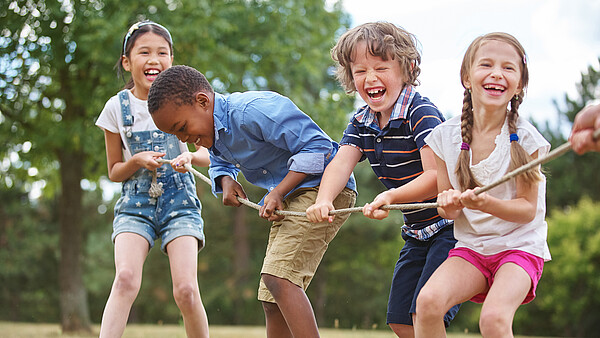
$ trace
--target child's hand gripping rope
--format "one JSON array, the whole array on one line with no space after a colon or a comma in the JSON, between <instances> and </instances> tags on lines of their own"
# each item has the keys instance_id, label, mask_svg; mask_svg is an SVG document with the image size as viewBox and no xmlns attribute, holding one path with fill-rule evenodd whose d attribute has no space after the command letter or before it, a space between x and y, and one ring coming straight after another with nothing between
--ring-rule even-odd
<instances>
[{"instance_id":1,"label":"child's hand gripping rope","mask_svg":"<svg viewBox=\"0 0 600 338\"><path fill-rule=\"evenodd\" d=\"M564 154L572 148L571 142L568 141L546 155L528 163L508 173L498 180L475 191L474 194L478 195L491 189L513 178L542 164L550 161ZM393 204L381 206L381 209L388 210L401 210L399 211L415 210L427 208L435 208L439 207L439 203L414 203L410 204ZM348 208L329 211L330 216L348 213L357 213L362 212L363 207L356 207L352 208ZM196 170L188 163L183 166L189 171L209 185L212 185L211 180L201 173ZM283 216L291 216L306 217L306 212L301 212L281 210L276 210L275 214ZM236 197L240 203L257 210L260 210L260 205L239 197ZM597 141L600 137L600 129L596 129L593 133L592 137ZM157 159L157 163L170 164L171 160Z\"/></svg>"}]
</instances>

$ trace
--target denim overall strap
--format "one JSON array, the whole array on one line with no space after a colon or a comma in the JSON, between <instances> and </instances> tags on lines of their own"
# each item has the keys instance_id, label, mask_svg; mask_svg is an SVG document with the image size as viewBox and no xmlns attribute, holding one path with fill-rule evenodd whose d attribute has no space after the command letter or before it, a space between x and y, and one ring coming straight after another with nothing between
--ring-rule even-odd
<instances>
[{"instance_id":1,"label":"denim overall strap","mask_svg":"<svg viewBox=\"0 0 600 338\"><path fill-rule=\"evenodd\" d=\"M134 121L134 117L131 113L129 97L127 91L128 90L123 90L118 94L121 108L123 124L126 130L126 135L129 139L132 135L132 126Z\"/></svg>"},{"instance_id":2,"label":"denim overall strap","mask_svg":"<svg viewBox=\"0 0 600 338\"><path fill-rule=\"evenodd\" d=\"M134 121L133 115L131 114L130 103L128 95L127 90L123 90L118 94L121 108L123 124L125 128L125 133L128 140L133 136L132 130L132 126ZM157 183L157 172L152 170L152 183L150 188L149 193L151 197L157 197L161 196L164 191L162 188L162 183Z\"/></svg>"}]
</instances>

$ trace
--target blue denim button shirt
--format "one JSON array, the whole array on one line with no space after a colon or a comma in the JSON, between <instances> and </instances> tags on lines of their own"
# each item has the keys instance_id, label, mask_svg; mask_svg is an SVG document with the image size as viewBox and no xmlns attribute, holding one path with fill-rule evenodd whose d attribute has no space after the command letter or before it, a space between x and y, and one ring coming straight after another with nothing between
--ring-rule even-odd
<instances>
[{"instance_id":1,"label":"blue denim button shirt","mask_svg":"<svg viewBox=\"0 0 600 338\"><path fill-rule=\"evenodd\" d=\"M338 145L307 115L303 112L289 99L274 92L258 91L224 95L215 93L214 117L215 138L213 146L209 149L211 162L209 173L213 183L212 187L213 194L222 193L222 188L215 183L214 178L224 175L228 175L235 179L240 171L249 182L270 191L281 182L290 170L308 174L307 178L294 189L318 186L325 168L338 151ZM356 190L355 178L351 176L346 186L352 190Z\"/></svg>"}]
</instances>

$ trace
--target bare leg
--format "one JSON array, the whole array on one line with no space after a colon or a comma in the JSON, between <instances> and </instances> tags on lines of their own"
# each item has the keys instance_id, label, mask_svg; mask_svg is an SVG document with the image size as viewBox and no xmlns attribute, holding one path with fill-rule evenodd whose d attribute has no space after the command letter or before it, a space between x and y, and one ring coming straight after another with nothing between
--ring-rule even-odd
<instances>
[{"instance_id":1,"label":"bare leg","mask_svg":"<svg viewBox=\"0 0 600 338\"><path fill-rule=\"evenodd\" d=\"M115 277L107 303L103 314L100 332L100 337L121 337L125 329L130 311L133 303L139 291L141 284L143 265L149 249L149 243L145 238L133 233L120 233L115 240L115 266L116 272Z\"/></svg>"},{"instance_id":2,"label":"bare leg","mask_svg":"<svg viewBox=\"0 0 600 338\"><path fill-rule=\"evenodd\" d=\"M282 315L290 331L294 337L319 337L317 324L311 304L303 289L287 280L263 273L262 278L265 284L273 296ZM265 316L269 315L266 311ZM269 325L269 319L266 324ZM266 331L269 332L269 326Z\"/></svg>"},{"instance_id":3,"label":"bare leg","mask_svg":"<svg viewBox=\"0 0 600 338\"><path fill-rule=\"evenodd\" d=\"M186 331L187 337L193 338L197 337L202 338L208 338L209 334L208 319L200 297L199 287L197 277L197 267L198 241L195 237L189 236L183 236L175 239L168 244L166 249L168 254L170 264L173 283L173 292L175 300L182 314Z\"/></svg>"},{"instance_id":4,"label":"bare leg","mask_svg":"<svg viewBox=\"0 0 600 338\"><path fill-rule=\"evenodd\" d=\"M265 314L267 334L267 337L286 338L292 338L293 336L277 304L268 302L262 302L263 308Z\"/></svg>"},{"instance_id":5,"label":"bare leg","mask_svg":"<svg viewBox=\"0 0 600 338\"><path fill-rule=\"evenodd\" d=\"M439 266L426 283L419 293L417 300L416 313L413 318L415 319L415 337L431 338L440 337L446 337L446 333L443 318L446 312L453 306L470 299L475 295L487 291L488 288L486 279L480 271L464 259L457 257L450 257Z\"/></svg>"},{"instance_id":6,"label":"bare leg","mask_svg":"<svg viewBox=\"0 0 600 338\"><path fill-rule=\"evenodd\" d=\"M479 324L481 333L483 337L513 337L512 326L514 314L525 298L531 287L531 279L525 270L519 266L513 263L506 263L500 267L495 276L494 281L487 295L482 307Z\"/></svg>"},{"instance_id":7,"label":"bare leg","mask_svg":"<svg viewBox=\"0 0 600 338\"><path fill-rule=\"evenodd\" d=\"M410 325L389 323L391 324L389 324L390 327L396 335L400 338L412 338L415 336L414 331L414 327Z\"/></svg>"},{"instance_id":8,"label":"bare leg","mask_svg":"<svg viewBox=\"0 0 600 338\"><path fill-rule=\"evenodd\" d=\"M399 324L390 323L390 326L395 334L400 338L413 338L415 337L415 333L414 326L411 325ZM416 320L416 316L413 312L412 316L412 320L414 324Z\"/></svg>"}]
</instances>

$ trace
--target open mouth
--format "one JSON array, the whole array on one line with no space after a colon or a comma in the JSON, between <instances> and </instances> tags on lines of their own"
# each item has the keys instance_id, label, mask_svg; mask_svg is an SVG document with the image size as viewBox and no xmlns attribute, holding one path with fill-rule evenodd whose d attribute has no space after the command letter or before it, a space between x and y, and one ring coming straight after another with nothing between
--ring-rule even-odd
<instances>
[{"instance_id":1,"label":"open mouth","mask_svg":"<svg viewBox=\"0 0 600 338\"><path fill-rule=\"evenodd\" d=\"M367 94L371 99L375 100L379 99L384 96L384 95L386 91L384 88L376 88L378 89L373 89L367 90Z\"/></svg>"},{"instance_id":2,"label":"open mouth","mask_svg":"<svg viewBox=\"0 0 600 338\"><path fill-rule=\"evenodd\" d=\"M148 79L153 81L158 75L161 72L157 69L149 69L144 71L144 74Z\"/></svg>"},{"instance_id":3,"label":"open mouth","mask_svg":"<svg viewBox=\"0 0 600 338\"><path fill-rule=\"evenodd\" d=\"M507 88L501 85L492 84L488 84L483 86L486 91L492 93L496 94L500 94L504 92L506 89Z\"/></svg>"}]
</instances>

